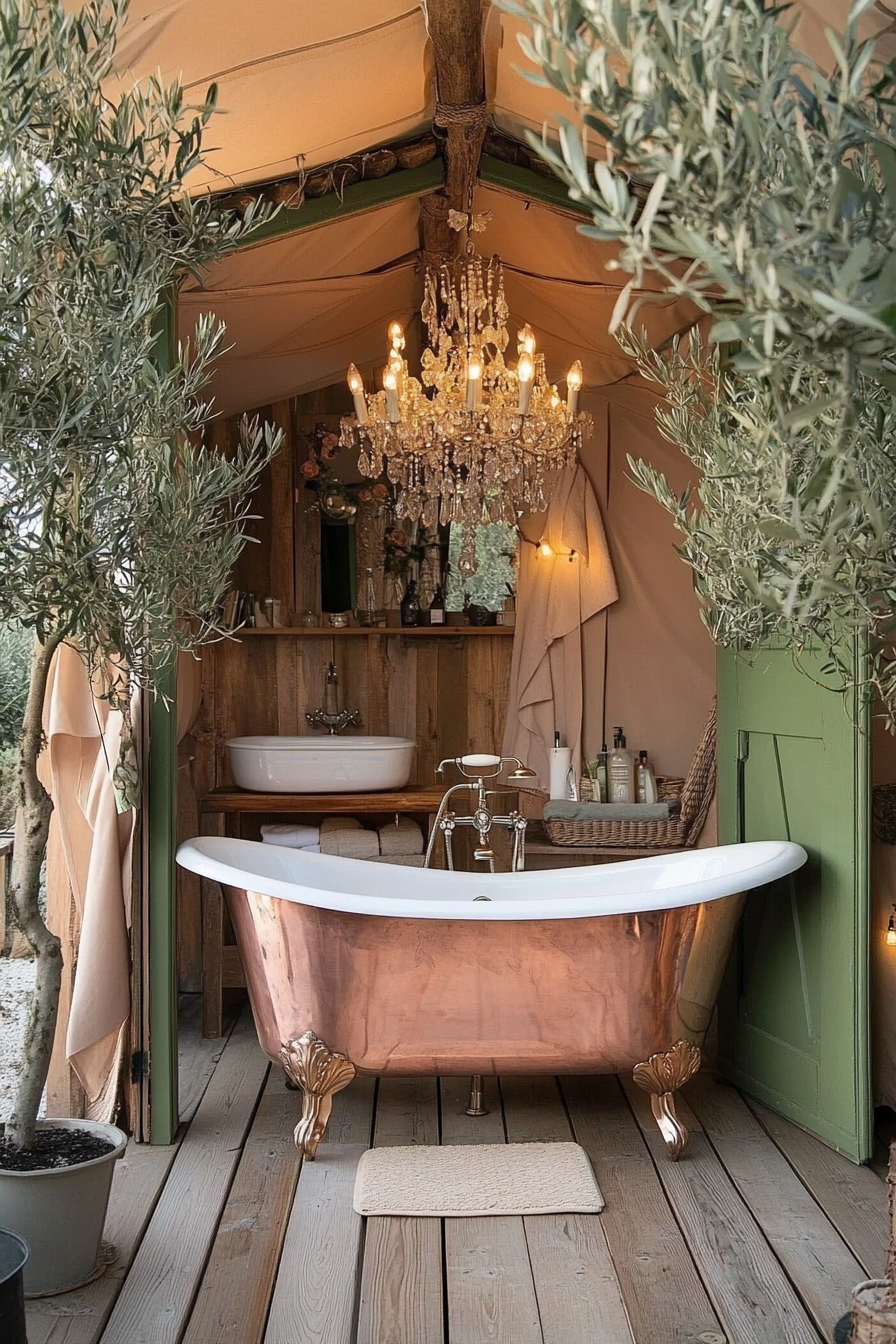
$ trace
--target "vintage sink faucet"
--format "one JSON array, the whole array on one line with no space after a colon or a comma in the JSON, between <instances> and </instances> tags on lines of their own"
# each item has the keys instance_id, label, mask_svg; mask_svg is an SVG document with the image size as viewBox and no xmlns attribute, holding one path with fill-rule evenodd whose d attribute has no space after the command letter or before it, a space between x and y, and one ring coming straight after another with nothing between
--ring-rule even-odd
<instances>
[{"instance_id":1,"label":"vintage sink faucet","mask_svg":"<svg viewBox=\"0 0 896 1344\"><path fill-rule=\"evenodd\" d=\"M360 711L338 710L338 677L335 661L325 664L324 702L322 707L306 713L305 717L309 724L325 728L331 735L335 735L350 725L360 727Z\"/></svg>"}]
</instances>

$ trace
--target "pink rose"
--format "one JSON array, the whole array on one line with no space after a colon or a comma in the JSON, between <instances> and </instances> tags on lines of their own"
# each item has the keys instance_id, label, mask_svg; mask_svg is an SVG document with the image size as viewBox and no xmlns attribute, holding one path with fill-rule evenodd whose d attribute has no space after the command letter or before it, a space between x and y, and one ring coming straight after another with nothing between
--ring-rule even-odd
<instances>
[{"instance_id":1,"label":"pink rose","mask_svg":"<svg viewBox=\"0 0 896 1344\"><path fill-rule=\"evenodd\" d=\"M389 496L388 488L385 484L379 483L372 486L372 494L374 498L380 501L385 501Z\"/></svg>"},{"instance_id":2,"label":"pink rose","mask_svg":"<svg viewBox=\"0 0 896 1344\"><path fill-rule=\"evenodd\" d=\"M337 454L339 443L338 436L334 431L329 431L322 436L320 449L322 457L329 459Z\"/></svg>"},{"instance_id":3,"label":"pink rose","mask_svg":"<svg viewBox=\"0 0 896 1344\"><path fill-rule=\"evenodd\" d=\"M373 492L369 489L365 488L358 491L358 500L363 503L371 502L373 498Z\"/></svg>"},{"instance_id":4,"label":"pink rose","mask_svg":"<svg viewBox=\"0 0 896 1344\"><path fill-rule=\"evenodd\" d=\"M313 460L309 459L304 462L300 468L301 474L307 479L313 479L319 475L319 466Z\"/></svg>"}]
</instances>

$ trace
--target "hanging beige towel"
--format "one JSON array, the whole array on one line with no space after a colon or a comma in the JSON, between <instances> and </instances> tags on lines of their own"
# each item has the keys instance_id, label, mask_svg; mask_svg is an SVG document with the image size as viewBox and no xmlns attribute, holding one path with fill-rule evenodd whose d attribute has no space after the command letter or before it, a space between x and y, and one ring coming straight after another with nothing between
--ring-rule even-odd
<instances>
[{"instance_id":1,"label":"hanging beige towel","mask_svg":"<svg viewBox=\"0 0 896 1344\"><path fill-rule=\"evenodd\" d=\"M553 495L540 535L553 549L553 557L545 557L524 540L521 547L516 626L512 658L511 682L502 754L517 757L536 771L544 788L549 782L549 752L557 729L562 733L564 745L570 747L576 777L580 774L583 701L583 665L581 624L616 600L618 591L597 501L585 470L579 465L562 475Z\"/></svg>"},{"instance_id":2,"label":"hanging beige towel","mask_svg":"<svg viewBox=\"0 0 896 1344\"><path fill-rule=\"evenodd\" d=\"M42 772L52 794L68 876L81 921L80 943L67 1032L66 1053L88 1096L88 1114L108 1091L107 1083L114 1072L120 1034L130 1012L129 952L130 854L134 815L117 810L112 774L119 760L123 715L95 697L84 663L75 648L60 646L51 669L44 714L47 745Z\"/></svg>"}]
</instances>

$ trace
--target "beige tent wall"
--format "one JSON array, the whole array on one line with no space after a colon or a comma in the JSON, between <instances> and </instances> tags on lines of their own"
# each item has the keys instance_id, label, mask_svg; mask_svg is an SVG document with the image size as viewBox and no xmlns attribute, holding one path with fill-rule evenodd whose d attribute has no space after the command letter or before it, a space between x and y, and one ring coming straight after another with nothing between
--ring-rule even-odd
<instances>
[{"instance_id":1,"label":"beige tent wall","mask_svg":"<svg viewBox=\"0 0 896 1344\"><path fill-rule=\"evenodd\" d=\"M618 723L624 726L630 749L647 749L659 774L685 775L715 694L715 648L702 622L689 568L672 553L678 537L667 513L632 483L626 455L645 458L666 475L676 491L695 481L696 472L679 451L661 437L655 422L656 395L641 380L627 380L584 396L582 405L594 416L595 434L583 451L583 461L601 505L620 595L619 600L585 627L585 749L594 755ZM715 838L714 823L706 835Z\"/></svg>"}]
</instances>

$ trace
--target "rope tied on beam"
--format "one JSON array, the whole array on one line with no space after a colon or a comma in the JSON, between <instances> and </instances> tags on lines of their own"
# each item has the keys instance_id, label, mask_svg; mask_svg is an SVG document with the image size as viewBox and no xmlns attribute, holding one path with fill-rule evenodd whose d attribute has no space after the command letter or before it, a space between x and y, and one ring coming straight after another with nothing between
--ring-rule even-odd
<instances>
[{"instance_id":1,"label":"rope tied on beam","mask_svg":"<svg viewBox=\"0 0 896 1344\"><path fill-rule=\"evenodd\" d=\"M489 118L488 105L484 100L471 103L450 104L437 101L433 121L434 125L445 128L459 126L472 131L484 131L487 127Z\"/></svg>"}]
</instances>

